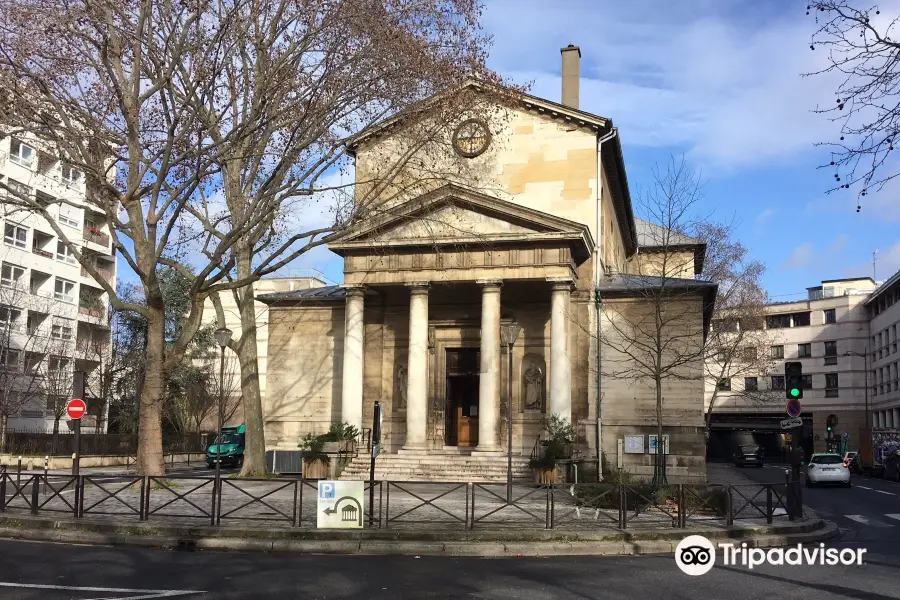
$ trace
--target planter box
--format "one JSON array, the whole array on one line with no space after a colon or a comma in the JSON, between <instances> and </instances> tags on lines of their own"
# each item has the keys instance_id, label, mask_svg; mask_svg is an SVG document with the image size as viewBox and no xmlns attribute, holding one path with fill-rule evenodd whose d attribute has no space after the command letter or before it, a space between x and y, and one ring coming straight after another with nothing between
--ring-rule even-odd
<instances>
[{"instance_id":1,"label":"planter box","mask_svg":"<svg viewBox=\"0 0 900 600\"><path fill-rule=\"evenodd\" d=\"M345 453L354 453L356 449L357 444L355 440L341 440L343 441L331 442L325 442L323 446L323 451L330 454Z\"/></svg>"},{"instance_id":2,"label":"planter box","mask_svg":"<svg viewBox=\"0 0 900 600\"><path fill-rule=\"evenodd\" d=\"M554 484L559 481L559 471L558 467L551 467L547 468L543 467L533 468L533 471L535 479L535 483L545 485Z\"/></svg>"},{"instance_id":3,"label":"planter box","mask_svg":"<svg viewBox=\"0 0 900 600\"><path fill-rule=\"evenodd\" d=\"M303 459L303 471L302 476L306 479L326 479L329 474L329 461L318 460L318 459L313 460Z\"/></svg>"}]
</instances>

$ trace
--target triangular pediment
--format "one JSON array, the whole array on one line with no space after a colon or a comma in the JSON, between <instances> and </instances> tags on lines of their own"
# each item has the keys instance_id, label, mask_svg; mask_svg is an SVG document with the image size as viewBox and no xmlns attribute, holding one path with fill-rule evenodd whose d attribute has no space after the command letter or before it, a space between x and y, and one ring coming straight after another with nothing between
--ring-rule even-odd
<instances>
[{"instance_id":1,"label":"triangular pediment","mask_svg":"<svg viewBox=\"0 0 900 600\"><path fill-rule=\"evenodd\" d=\"M368 220L332 238L328 247L339 253L355 248L397 246L490 244L514 242L569 240L589 249L593 243L588 228L582 224L541 212L479 192L449 183L434 191L390 209L384 214Z\"/></svg>"}]
</instances>

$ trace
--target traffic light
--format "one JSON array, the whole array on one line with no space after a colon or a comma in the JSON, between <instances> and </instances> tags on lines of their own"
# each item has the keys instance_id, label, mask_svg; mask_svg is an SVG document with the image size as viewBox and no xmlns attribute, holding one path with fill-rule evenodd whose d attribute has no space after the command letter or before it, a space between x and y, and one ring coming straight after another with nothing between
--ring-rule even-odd
<instances>
[{"instance_id":1,"label":"traffic light","mask_svg":"<svg viewBox=\"0 0 900 600\"><path fill-rule=\"evenodd\" d=\"M785 385L786 397L789 399L799 399L803 398L802 378L802 362L785 362Z\"/></svg>"}]
</instances>

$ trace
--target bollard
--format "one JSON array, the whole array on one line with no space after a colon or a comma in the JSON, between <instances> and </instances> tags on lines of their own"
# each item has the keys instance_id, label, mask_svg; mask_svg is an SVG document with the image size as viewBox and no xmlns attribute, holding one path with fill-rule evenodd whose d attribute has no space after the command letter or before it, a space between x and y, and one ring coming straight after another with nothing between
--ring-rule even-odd
<instances>
[{"instance_id":1,"label":"bollard","mask_svg":"<svg viewBox=\"0 0 900 600\"><path fill-rule=\"evenodd\" d=\"M16 481L16 485L17 489L20 488L21 484L22 459L22 456L19 456L18 459L17 476Z\"/></svg>"},{"instance_id":2,"label":"bollard","mask_svg":"<svg viewBox=\"0 0 900 600\"><path fill-rule=\"evenodd\" d=\"M39 499L40 487L39 476L35 475L33 478L32 490L31 507L31 512L34 516L38 514Z\"/></svg>"},{"instance_id":3,"label":"bollard","mask_svg":"<svg viewBox=\"0 0 900 600\"><path fill-rule=\"evenodd\" d=\"M43 493L46 495L48 492L48 472L49 456L45 456L44 467L44 472Z\"/></svg>"}]
</instances>

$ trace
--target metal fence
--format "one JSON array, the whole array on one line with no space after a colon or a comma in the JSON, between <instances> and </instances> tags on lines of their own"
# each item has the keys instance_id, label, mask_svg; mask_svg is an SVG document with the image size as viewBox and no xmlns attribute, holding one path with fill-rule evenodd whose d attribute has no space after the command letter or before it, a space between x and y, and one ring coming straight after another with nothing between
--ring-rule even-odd
<instances>
[{"instance_id":1,"label":"metal fence","mask_svg":"<svg viewBox=\"0 0 900 600\"><path fill-rule=\"evenodd\" d=\"M68 456L74 453L74 434L68 431L57 433L8 431L4 446L0 451L14 455L37 456L51 455ZM91 434L82 432L80 436L80 456L132 456L137 453L137 435L109 434ZM163 453L199 453L204 451L210 438L210 434L194 434L163 435Z\"/></svg>"},{"instance_id":2,"label":"metal fence","mask_svg":"<svg viewBox=\"0 0 900 600\"><path fill-rule=\"evenodd\" d=\"M514 485L512 501L507 502L506 484L455 482L406 482L380 481L365 484L365 523L368 528L465 530L480 529L669 529L701 525L728 527L740 521L757 523L804 519L800 486L795 483L740 485L672 485L668 486L596 484L548 485ZM76 519L99 518L114 519L116 523L156 521L188 525L237 525L296 528L317 526L317 480L279 478L245 479L177 475L158 477L115 475L54 476L43 473L32 474L0 468L0 513L67 514Z\"/></svg>"}]
</instances>

